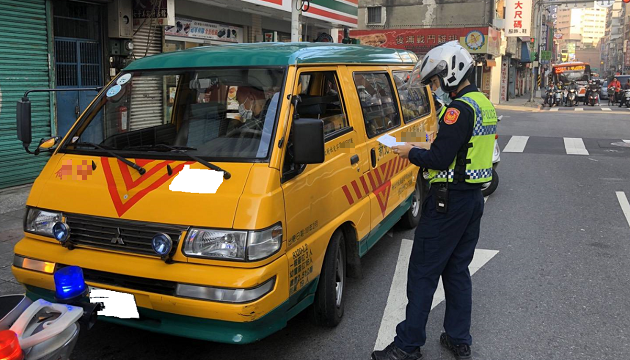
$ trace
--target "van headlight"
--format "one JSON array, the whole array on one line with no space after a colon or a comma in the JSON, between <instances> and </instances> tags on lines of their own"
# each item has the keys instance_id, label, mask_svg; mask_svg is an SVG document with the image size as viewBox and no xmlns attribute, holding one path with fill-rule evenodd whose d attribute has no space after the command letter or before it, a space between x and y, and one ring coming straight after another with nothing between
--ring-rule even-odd
<instances>
[{"instance_id":1,"label":"van headlight","mask_svg":"<svg viewBox=\"0 0 630 360\"><path fill-rule=\"evenodd\" d=\"M258 231L234 231L214 229L191 228L184 242L183 249L184 255L192 257L199 257L215 259L249 261L254 261L266 258L277 252L281 248L282 242L282 226L279 224L270 228Z\"/></svg>"},{"instance_id":2,"label":"van headlight","mask_svg":"<svg viewBox=\"0 0 630 360\"><path fill-rule=\"evenodd\" d=\"M28 208L24 225L24 231L48 237L54 237L53 230L55 223L62 221L62 215L60 212L56 212L34 208Z\"/></svg>"}]
</instances>

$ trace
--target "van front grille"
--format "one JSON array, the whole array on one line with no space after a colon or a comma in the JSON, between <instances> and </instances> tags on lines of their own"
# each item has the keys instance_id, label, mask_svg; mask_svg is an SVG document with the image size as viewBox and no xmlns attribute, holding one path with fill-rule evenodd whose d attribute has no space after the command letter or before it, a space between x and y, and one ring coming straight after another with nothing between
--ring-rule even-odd
<instances>
[{"instance_id":1,"label":"van front grille","mask_svg":"<svg viewBox=\"0 0 630 360\"><path fill-rule=\"evenodd\" d=\"M173 240L173 248L176 249L182 233L186 228L181 226L134 221L90 216L71 214L64 214L67 223L70 229L70 236L69 240L77 247L90 247L122 252L132 253L159 257L152 249L152 240L155 235L161 233L167 234Z\"/></svg>"},{"instance_id":2,"label":"van front grille","mask_svg":"<svg viewBox=\"0 0 630 360\"><path fill-rule=\"evenodd\" d=\"M134 290L138 290L152 293L175 296L175 294L177 283L172 281L140 277L119 274L113 273L90 269L82 268L83 274L86 281L88 282L119 287ZM62 268L69 265L58 264L58 268Z\"/></svg>"}]
</instances>

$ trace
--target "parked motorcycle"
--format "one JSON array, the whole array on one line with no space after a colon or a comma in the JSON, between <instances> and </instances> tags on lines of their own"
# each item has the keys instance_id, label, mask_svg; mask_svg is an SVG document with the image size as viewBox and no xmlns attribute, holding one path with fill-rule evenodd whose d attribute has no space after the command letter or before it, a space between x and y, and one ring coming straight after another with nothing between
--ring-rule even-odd
<instances>
[{"instance_id":1,"label":"parked motorcycle","mask_svg":"<svg viewBox=\"0 0 630 360\"><path fill-rule=\"evenodd\" d=\"M572 107L576 105L577 103L577 93L575 89L570 89L568 90L567 99L567 103L569 107Z\"/></svg>"},{"instance_id":2,"label":"parked motorcycle","mask_svg":"<svg viewBox=\"0 0 630 360\"><path fill-rule=\"evenodd\" d=\"M103 308L101 303L90 303L88 295L88 288L83 279L82 270L75 266L69 266L55 271L55 300L59 303L52 303L42 299L32 301L25 295L10 295L0 296L0 358L8 360L68 360L76 344L80 328L89 329L95 324L97 313Z\"/></svg>"}]
</instances>

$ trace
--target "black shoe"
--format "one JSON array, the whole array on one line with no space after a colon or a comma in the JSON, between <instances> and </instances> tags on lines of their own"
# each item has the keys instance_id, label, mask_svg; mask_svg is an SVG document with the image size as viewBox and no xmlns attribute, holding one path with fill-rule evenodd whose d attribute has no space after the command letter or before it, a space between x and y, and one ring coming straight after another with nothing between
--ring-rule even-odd
<instances>
[{"instance_id":1,"label":"black shoe","mask_svg":"<svg viewBox=\"0 0 630 360\"><path fill-rule=\"evenodd\" d=\"M454 353L456 359L461 360L467 360L472 359L471 350L470 346L465 344L461 344L457 345L453 344L450 339L446 333L442 333L440 337L440 344Z\"/></svg>"},{"instance_id":2,"label":"black shoe","mask_svg":"<svg viewBox=\"0 0 630 360\"><path fill-rule=\"evenodd\" d=\"M382 350L378 351L374 351L371 355L371 360L417 360L422 358L422 356L420 348L411 353L408 353L400 349L392 342L392 343Z\"/></svg>"}]
</instances>

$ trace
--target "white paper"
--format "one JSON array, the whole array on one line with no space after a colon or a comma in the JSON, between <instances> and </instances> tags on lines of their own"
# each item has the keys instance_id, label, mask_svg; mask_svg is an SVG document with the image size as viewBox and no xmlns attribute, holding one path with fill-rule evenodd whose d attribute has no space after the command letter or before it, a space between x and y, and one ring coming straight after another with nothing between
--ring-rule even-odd
<instances>
[{"instance_id":1,"label":"white paper","mask_svg":"<svg viewBox=\"0 0 630 360\"><path fill-rule=\"evenodd\" d=\"M386 146L392 148L390 147L396 146L400 146L405 144L405 142L397 142L396 138L390 135L383 135L377 139L377 141Z\"/></svg>"},{"instance_id":2,"label":"white paper","mask_svg":"<svg viewBox=\"0 0 630 360\"><path fill-rule=\"evenodd\" d=\"M122 318L139 318L139 314L137 308L134 295L115 291L90 287L90 302L95 303L100 302L104 304L104 309L98 312L98 315Z\"/></svg>"}]
</instances>

